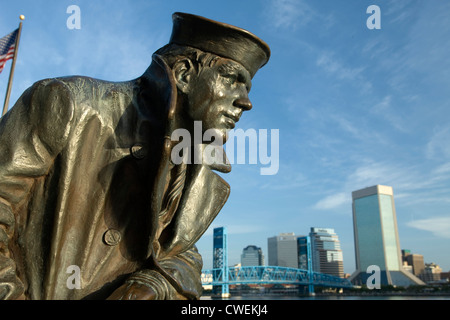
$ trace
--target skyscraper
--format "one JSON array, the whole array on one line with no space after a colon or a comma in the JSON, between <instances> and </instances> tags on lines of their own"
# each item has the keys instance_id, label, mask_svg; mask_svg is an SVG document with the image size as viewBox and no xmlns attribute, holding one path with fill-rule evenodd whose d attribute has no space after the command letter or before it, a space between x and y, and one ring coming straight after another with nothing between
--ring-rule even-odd
<instances>
[{"instance_id":1,"label":"skyscraper","mask_svg":"<svg viewBox=\"0 0 450 320\"><path fill-rule=\"evenodd\" d=\"M298 268L298 257L297 238L294 233L282 233L277 236L272 237L268 239L268 264L274 266L280 266L294 268Z\"/></svg>"},{"instance_id":2,"label":"skyscraper","mask_svg":"<svg viewBox=\"0 0 450 320\"><path fill-rule=\"evenodd\" d=\"M264 264L264 256L262 252L262 249L258 247L253 245L250 245L243 249L243 252L241 256L241 266L263 266Z\"/></svg>"},{"instance_id":3,"label":"skyscraper","mask_svg":"<svg viewBox=\"0 0 450 320\"><path fill-rule=\"evenodd\" d=\"M312 263L314 272L324 273L340 277L344 277L343 262L343 256L340 245L340 242L334 230L329 228L318 228L312 227L309 235L311 240Z\"/></svg>"},{"instance_id":4,"label":"skyscraper","mask_svg":"<svg viewBox=\"0 0 450 320\"><path fill-rule=\"evenodd\" d=\"M373 273L366 273L369 266L375 265L379 267L381 272L380 276L381 284L385 285L389 284L394 285L407 286L413 284L424 284L421 280L408 272L405 272L402 268L399 240L395 207L392 187L388 186L377 185L352 192L353 206L353 220L356 261L356 272L351 276L350 280L356 284L366 284L367 278Z\"/></svg>"}]
</instances>

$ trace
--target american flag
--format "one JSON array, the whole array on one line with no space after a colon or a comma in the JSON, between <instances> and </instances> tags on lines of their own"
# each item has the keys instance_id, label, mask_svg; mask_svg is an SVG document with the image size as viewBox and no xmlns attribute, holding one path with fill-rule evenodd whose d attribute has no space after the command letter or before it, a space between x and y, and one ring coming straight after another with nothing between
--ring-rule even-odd
<instances>
[{"instance_id":1,"label":"american flag","mask_svg":"<svg viewBox=\"0 0 450 320\"><path fill-rule=\"evenodd\" d=\"M19 29L16 29L16 30L7 35L0 39L0 73L1 73L7 60L12 59L14 55L15 48L15 44L17 36Z\"/></svg>"}]
</instances>

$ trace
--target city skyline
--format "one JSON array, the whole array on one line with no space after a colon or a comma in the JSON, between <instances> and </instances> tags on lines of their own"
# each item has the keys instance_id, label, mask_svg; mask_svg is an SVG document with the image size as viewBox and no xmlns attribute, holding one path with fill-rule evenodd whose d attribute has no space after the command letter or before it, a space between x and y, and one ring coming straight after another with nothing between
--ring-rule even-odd
<instances>
[{"instance_id":1,"label":"city skyline","mask_svg":"<svg viewBox=\"0 0 450 320\"><path fill-rule=\"evenodd\" d=\"M230 267L239 265L243 265L241 263L244 251L250 247L253 247L259 250L262 257L262 263L260 264L257 263L253 264L246 264L246 266L259 266L257 265L264 266L268 265L281 266L285 266L277 263L269 264L269 244L267 244L267 248L264 252L263 248L259 247L252 243L250 243L241 249L241 255L239 260L235 263L229 262L228 266ZM296 238L302 238L309 237L309 235L299 235L292 232L280 232L279 234L272 237L267 238L266 240L279 237L286 236L290 236ZM413 256L420 256L424 258L423 254L416 252L412 252L408 249L403 249L402 247L401 251L409 252L408 253L412 259ZM438 262L425 260L424 264L434 264L440 267L442 265ZM356 265L352 272L345 272L344 277L350 276L357 270ZM218 226L214 228L217 229L224 228L227 230L229 229L225 226ZM331 228L324 228L310 227L310 229L333 229ZM445 270L441 268L443 272L450 272L450 270ZM411 264L408 266L412 266L412 262L408 262ZM211 269L206 267L205 267L202 269ZM416 274L414 273L410 270L411 273ZM287 266L290 267L295 267L293 266ZM212 251L215 249L213 247Z\"/></svg>"},{"instance_id":2,"label":"city skyline","mask_svg":"<svg viewBox=\"0 0 450 320\"><path fill-rule=\"evenodd\" d=\"M450 269L446 270L445 267L442 269L442 265L437 261L430 261L426 260L425 255L420 252L411 252L410 249L401 247L397 228L397 224L395 211L395 207L393 197L393 189L391 186L375 185L376 186L367 187L363 189L354 191L352 193L352 198L354 203L356 194L358 198L363 196L360 195L368 196L365 194L368 192L380 192L381 196L385 196L387 195L391 197L392 204L390 204L394 207L390 210L393 210L394 221L392 222L395 226L395 232L391 230L393 232L391 236L387 235L389 237L394 238L397 244L396 244L394 252L397 248L399 253L395 252L395 256L397 260L398 264L396 268L404 268L401 265L402 261L402 257L400 252L408 252L412 255L419 255L425 258L425 264L435 264L441 267L443 272L450 272ZM265 264L270 265L277 265L281 266L296 267L291 263L288 265L276 263L271 264L269 259L270 255L270 242L278 238L290 238L295 239L308 236L310 237L313 230L319 231L321 230L334 233L334 229L330 227L323 227L311 226L309 233L296 234L295 232L281 232L276 235L267 238L267 261L264 260ZM358 249L355 245L353 253L354 253L353 260L354 264L355 263L353 271L350 267L344 268L344 274L350 276L351 276L358 271L357 262L358 260L356 256ZM355 237L356 228L355 225L356 222L353 219L353 237ZM253 246L257 247L255 244L251 243L246 247ZM236 265L239 263L230 263L229 266ZM345 259L343 259L343 264L345 267ZM335 233L336 239L338 239L338 237ZM343 253L341 249L339 254ZM264 251L262 251L263 257L264 255ZM339 258L342 259L342 254ZM235 261L233 258L230 260ZM348 252L346 256L349 256ZM384 265L384 262L380 263ZM353 216L355 213L353 211ZM371 255L369 252L369 256ZM367 232L368 230L364 231Z\"/></svg>"},{"instance_id":3,"label":"city skyline","mask_svg":"<svg viewBox=\"0 0 450 320\"><path fill-rule=\"evenodd\" d=\"M424 261L438 263L444 271L450 270L450 255L446 254L450 241L450 100L450 66L448 55L450 48L450 3L436 0L330 1L287 0L223 1L199 0L194 2L145 0L90 1L86 0L49 2L42 0L19 0L4 3L0 16L0 38L18 28L20 14L25 15L10 101L10 108L24 91L38 80L57 76L80 75L113 81L123 81L138 78L149 65L152 53L169 41L172 24L172 13L178 11L200 15L247 29L268 43L272 51L271 60L255 75L249 96L253 104L252 111L245 112L235 128L246 130L279 130L279 168L275 175L260 175L264 164L234 163L230 174L220 174L231 185L231 194L224 207L197 245L207 269L212 266L212 229L227 225L229 237L229 264L238 263L243 247L252 244L267 250L267 238L286 232L307 236L310 226L332 228L339 236L344 262L344 272L351 274L355 269L351 191L378 184L392 186L396 195L396 207L400 247L424 256ZM381 29L368 29L366 23L370 16L366 11L371 4L380 7ZM66 11L71 4L80 7L80 29L71 29L66 25L71 14ZM0 78L0 101L4 99L11 61L7 61Z\"/></svg>"}]
</instances>

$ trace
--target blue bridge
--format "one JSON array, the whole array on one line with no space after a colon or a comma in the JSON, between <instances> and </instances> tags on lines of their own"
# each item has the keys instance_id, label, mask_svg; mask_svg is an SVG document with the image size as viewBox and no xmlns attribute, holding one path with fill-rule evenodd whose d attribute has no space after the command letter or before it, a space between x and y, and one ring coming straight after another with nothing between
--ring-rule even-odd
<instances>
[{"instance_id":1,"label":"blue bridge","mask_svg":"<svg viewBox=\"0 0 450 320\"><path fill-rule=\"evenodd\" d=\"M289 284L307 286L310 294L314 293L314 286L318 286L330 288L352 288L353 286L349 280L326 274L300 269L276 266L248 266L244 267L234 267L210 269L202 271L202 285L222 286L222 294L228 294L229 290L227 286L241 284Z\"/></svg>"},{"instance_id":2,"label":"blue bridge","mask_svg":"<svg viewBox=\"0 0 450 320\"><path fill-rule=\"evenodd\" d=\"M202 286L211 285L214 287L221 287L222 295L225 297L229 295L229 285L248 284L286 284L297 285L300 287L307 287L309 294L314 294L314 286L318 286L330 288L352 288L353 286L349 280L332 275L314 272L312 266L310 242L309 237L304 237L300 239L303 246L307 270L278 266L256 266L228 267L227 238L227 231L226 227L214 228L213 247L213 269L205 270L202 271Z\"/></svg>"}]
</instances>

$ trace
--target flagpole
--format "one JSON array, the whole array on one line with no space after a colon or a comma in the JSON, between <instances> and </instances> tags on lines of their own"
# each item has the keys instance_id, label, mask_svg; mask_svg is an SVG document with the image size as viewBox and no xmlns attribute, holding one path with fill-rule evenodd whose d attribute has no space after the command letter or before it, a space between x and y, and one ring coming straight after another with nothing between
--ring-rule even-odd
<instances>
[{"instance_id":1,"label":"flagpole","mask_svg":"<svg viewBox=\"0 0 450 320\"><path fill-rule=\"evenodd\" d=\"M22 22L25 18L25 16L24 15L20 15L20 19L21 21L19 25L19 28L15 44L15 49L10 72L8 84L4 104L2 116L5 115L8 110L8 107L13 78L16 60L18 52L20 37L21 36Z\"/></svg>"}]
</instances>

